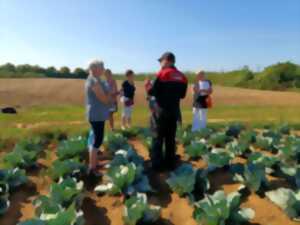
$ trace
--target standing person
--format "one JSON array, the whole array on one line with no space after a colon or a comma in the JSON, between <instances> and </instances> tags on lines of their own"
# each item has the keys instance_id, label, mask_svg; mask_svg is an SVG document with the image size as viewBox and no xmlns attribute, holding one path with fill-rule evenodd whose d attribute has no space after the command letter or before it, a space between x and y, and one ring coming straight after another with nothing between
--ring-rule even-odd
<instances>
[{"instance_id":1,"label":"standing person","mask_svg":"<svg viewBox=\"0 0 300 225\"><path fill-rule=\"evenodd\" d=\"M156 131L156 117L155 113L156 113L158 109L157 107L158 107L156 102L155 97L150 95L149 92L152 88L154 83L155 82L148 77L145 80L144 85L146 93L146 99L148 103L148 107L149 107L151 113L150 118L150 129L153 135Z\"/></svg>"},{"instance_id":2,"label":"standing person","mask_svg":"<svg viewBox=\"0 0 300 225\"><path fill-rule=\"evenodd\" d=\"M136 90L134 82L134 72L131 70L127 70L125 74L126 78L126 80L122 83L121 96L122 94L121 101L123 103L122 122L122 129L130 128L131 127L131 123L132 111L134 103L135 90Z\"/></svg>"},{"instance_id":3,"label":"standing person","mask_svg":"<svg viewBox=\"0 0 300 225\"><path fill-rule=\"evenodd\" d=\"M110 93L112 97L112 102L111 107L109 110L109 124L112 131L114 131L114 116L113 118L114 113L116 113L118 109L117 98L118 94L119 94L116 80L113 77L111 70L107 69L105 71L105 75L107 83Z\"/></svg>"},{"instance_id":4,"label":"standing person","mask_svg":"<svg viewBox=\"0 0 300 225\"><path fill-rule=\"evenodd\" d=\"M86 80L85 85L85 94L86 110L87 118L91 126L93 137L92 143L89 148L89 174L98 175L96 170L97 166L97 153L103 141L104 133L105 122L109 117L109 110L111 102L111 97L109 91L105 82L101 81L100 77L104 74L104 64L102 61L94 60L89 65L89 74Z\"/></svg>"},{"instance_id":5,"label":"standing person","mask_svg":"<svg viewBox=\"0 0 300 225\"><path fill-rule=\"evenodd\" d=\"M210 102L209 102L211 99L210 95L212 94L212 85L211 81L206 79L205 76L205 71L201 71L197 73L195 82L193 86L194 101L193 106L193 117L192 130L193 132L198 131L204 128L206 128L207 124L207 110L210 106Z\"/></svg>"},{"instance_id":6,"label":"standing person","mask_svg":"<svg viewBox=\"0 0 300 225\"><path fill-rule=\"evenodd\" d=\"M156 133L154 137L150 154L153 169L158 170L162 169L162 165L163 165L170 169L174 168L176 161L176 145L175 138L180 109L180 100L185 97L187 89L187 77L175 67L175 55L170 52L165 52L159 59L161 69L158 73L152 88L149 90L149 94L155 97L157 105L157 109L154 115L156 123ZM165 145L165 154L163 154L163 145Z\"/></svg>"}]
</instances>

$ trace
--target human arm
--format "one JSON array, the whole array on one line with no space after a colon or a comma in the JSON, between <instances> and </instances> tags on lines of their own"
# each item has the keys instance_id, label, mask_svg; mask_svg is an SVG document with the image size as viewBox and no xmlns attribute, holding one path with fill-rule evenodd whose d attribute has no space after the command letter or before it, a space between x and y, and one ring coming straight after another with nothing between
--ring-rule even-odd
<instances>
[{"instance_id":1,"label":"human arm","mask_svg":"<svg viewBox=\"0 0 300 225\"><path fill-rule=\"evenodd\" d=\"M105 93L101 86L97 83L93 84L91 88L94 93L99 101L103 102L105 104L110 104L112 99L111 96L111 95Z\"/></svg>"}]
</instances>

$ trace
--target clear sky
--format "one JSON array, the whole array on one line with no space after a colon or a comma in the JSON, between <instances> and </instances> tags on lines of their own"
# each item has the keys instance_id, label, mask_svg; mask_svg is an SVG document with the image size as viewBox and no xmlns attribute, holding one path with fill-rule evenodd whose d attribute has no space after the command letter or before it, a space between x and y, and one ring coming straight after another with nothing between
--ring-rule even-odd
<instances>
[{"instance_id":1,"label":"clear sky","mask_svg":"<svg viewBox=\"0 0 300 225\"><path fill-rule=\"evenodd\" d=\"M158 70L158 65L156 59L166 50L172 51L177 55L178 66L183 70L195 70L199 68L210 70L223 70L236 69L246 65L256 70L270 64L289 60L300 64L300 0L117 0L0 0L0 64L8 62L19 64L25 63L59 67L65 65L73 68L77 66L85 67L90 59L98 58L104 60L107 67L111 68L115 73L131 68L139 72L148 72Z\"/></svg>"}]
</instances>

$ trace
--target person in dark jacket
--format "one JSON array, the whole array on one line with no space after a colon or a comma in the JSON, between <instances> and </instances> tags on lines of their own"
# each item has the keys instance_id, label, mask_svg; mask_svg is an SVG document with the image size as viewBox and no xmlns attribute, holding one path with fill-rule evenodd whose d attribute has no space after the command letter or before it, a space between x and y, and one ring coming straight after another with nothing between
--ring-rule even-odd
<instances>
[{"instance_id":1,"label":"person in dark jacket","mask_svg":"<svg viewBox=\"0 0 300 225\"><path fill-rule=\"evenodd\" d=\"M134 72L131 70L127 70L125 74L126 76L126 80L122 83L121 94L121 102L123 103L122 122L122 130L124 130L131 127L131 121L132 113L134 102L135 93L136 89L134 81Z\"/></svg>"},{"instance_id":2,"label":"person in dark jacket","mask_svg":"<svg viewBox=\"0 0 300 225\"><path fill-rule=\"evenodd\" d=\"M158 170L162 169L162 165L166 166L169 169L173 169L176 162L176 145L175 138L176 136L177 122L179 118L180 106L180 100L185 97L187 89L187 77L175 67L175 55L170 52L165 52L159 59L161 69L158 73L152 87L149 91L149 95L154 96L156 100L157 106L153 116L156 122L156 131L154 136L150 153L151 160L153 169ZM163 145L165 145L165 154L163 154Z\"/></svg>"}]
</instances>

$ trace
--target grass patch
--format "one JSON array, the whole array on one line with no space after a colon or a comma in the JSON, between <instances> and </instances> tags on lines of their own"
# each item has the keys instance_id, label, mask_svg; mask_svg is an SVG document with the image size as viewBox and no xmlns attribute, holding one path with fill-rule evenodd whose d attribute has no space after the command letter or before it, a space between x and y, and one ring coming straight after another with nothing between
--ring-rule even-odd
<instances>
[{"instance_id":1,"label":"grass patch","mask_svg":"<svg viewBox=\"0 0 300 225\"><path fill-rule=\"evenodd\" d=\"M0 125L1 129L0 134L0 140L11 139L18 139L35 134L48 132L74 134L81 134L89 130L89 125L85 118L85 111L83 107L75 106L58 106L56 107L34 107L24 108L16 115L0 114ZM300 128L300 109L293 107L260 106L218 106L208 111L209 124L214 125L224 125L233 122L241 122L253 127L262 127L266 125L274 125L282 123L287 123L296 128ZM149 116L149 112L147 108L139 106L135 106L133 114L133 126L148 126ZM191 124L192 118L192 110L186 106L182 111L184 125ZM116 127L120 127L120 111L115 114Z\"/></svg>"}]
</instances>

